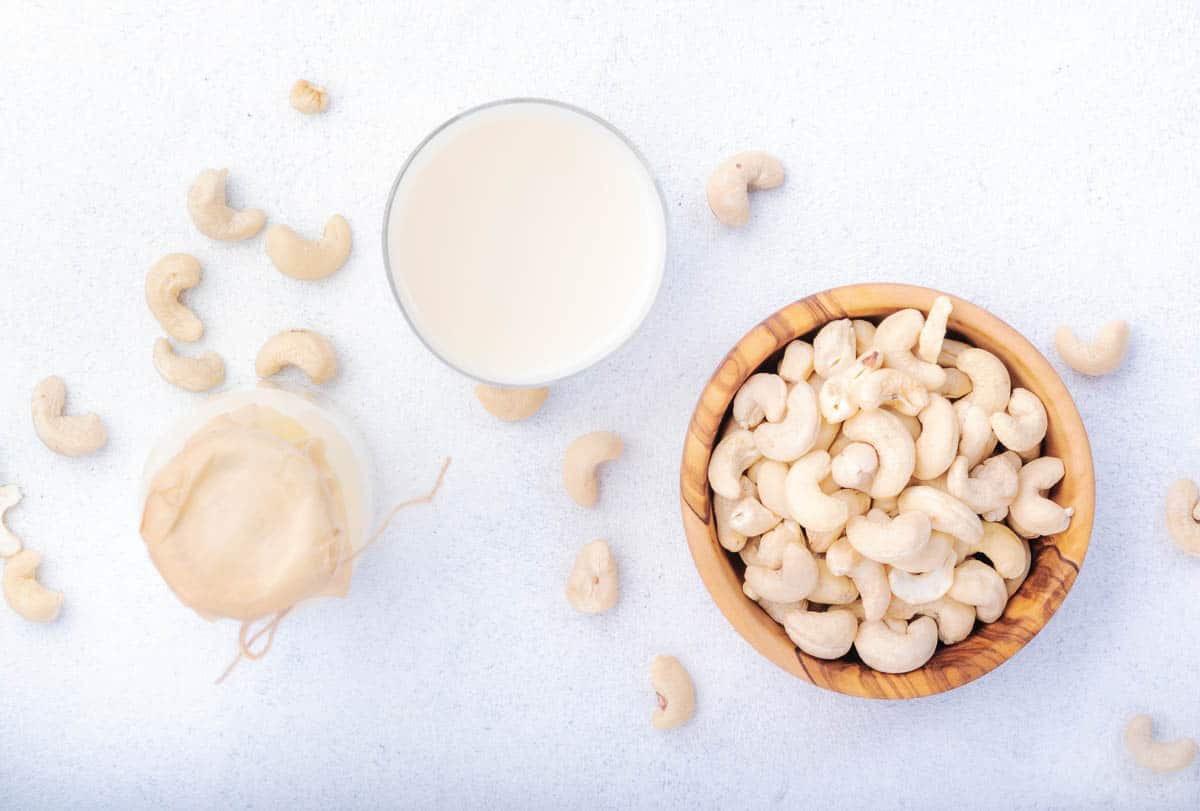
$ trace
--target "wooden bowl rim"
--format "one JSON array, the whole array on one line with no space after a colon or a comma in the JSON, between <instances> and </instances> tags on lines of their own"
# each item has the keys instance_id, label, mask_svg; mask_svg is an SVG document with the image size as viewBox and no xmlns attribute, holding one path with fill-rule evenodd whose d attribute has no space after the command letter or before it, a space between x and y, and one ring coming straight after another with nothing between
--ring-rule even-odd
<instances>
[{"instance_id":1,"label":"wooden bowl rim","mask_svg":"<svg viewBox=\"0 0 1200 811\"><path fill-rule=\"evenodd\" d=\"M721 362L702 391L687 431L680 473L681 505L686 538L695 564L708 591L729 622L760 653L783 669L812 684L848 695L870 698L905 699L939 694L978 679L1006 662L1040 631L1059 608L1078 575L1086 554L1094 519L1094 470L1086 429L1067 388L1046 358L1019 332L987 310L951 294L915 285L868 283L832 288L786 305L745 334ZM799 651L779 626L743 594L729 554L717 543L706 472L711 449L725 420L734 394L747 377L790 342L835 319L875 317L910 307L926 312L937 295L947 295L954 305L948 329L997 354L1009 368L1015 383L1035 391L1046 403L1050 424L1044 451L1063 458L1067 473L1051 495L1076 509L1067 531L1032 544L1034 557L1029 576L996 622L978 626L970 638L953 646L941 646L926 666L906 674L880 674L857 661L817 659Z\"/></svg>"}]
</instances>

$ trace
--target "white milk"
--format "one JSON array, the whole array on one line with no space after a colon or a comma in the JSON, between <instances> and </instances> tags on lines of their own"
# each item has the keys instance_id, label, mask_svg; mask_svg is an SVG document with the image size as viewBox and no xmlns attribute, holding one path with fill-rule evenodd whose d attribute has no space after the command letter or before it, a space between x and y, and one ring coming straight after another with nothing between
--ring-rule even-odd
<instances>
[{"instance_id":1,"label":"white milk","mask_svg":"<svg viewBox=\"0 0 1200 811\"><path fill-rule=\"evenodd\" d=\"M664 207L649 171L625 140L604 124L582 112L548 102L516 101L479 108L449 123L421 146L400 178L387 214L385 249L395 293L418 334L445 362L474 377L497 384L542 385L583 369L609 354L635 331L648 312L664 274L666 233Z\"/></svg>"}]
</instances>

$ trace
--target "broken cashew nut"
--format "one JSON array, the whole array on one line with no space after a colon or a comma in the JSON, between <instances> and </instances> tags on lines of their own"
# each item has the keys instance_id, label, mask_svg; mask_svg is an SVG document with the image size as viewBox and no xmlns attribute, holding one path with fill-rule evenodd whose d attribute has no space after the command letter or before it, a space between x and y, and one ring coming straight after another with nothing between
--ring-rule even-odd
<instances>
[{"instance_id":1,"label":"broken cashew nut","mask_svg":"<svg viewBox=\"0 0 1200 811\"><path fill-rule=\"evenodd\" d=\"M520 388L498 387L480 383L475 387L476 397L488 412L499 419L509 422L518 422L529 418L538 412L548 397L549 388Z\"/></svg>"},{"instance_id":2,"label":"broken cashew nut","mask_svg":"<svg viewBox=\"0 0 1200 811\"><path fill-rule=\"evenodd\" d=\"M258 352L255 363L256 374L261 378L271 377L287 366L295 366L304 372L313 384L320 385L330 380L336 375L338 368L336 352L328 339L312 331L296 329L282 332L269 339Z\"/></svg>"},{"instance_id":3,"label":"broken cashew nut","mask_svg":"<svg viewBox=\"0 0 1200 811\"><path fill-rule=\"evenodd\" d=\"M1058 353L1066 364L1077 372L1090 376L1101 376L1111 373L1119 367L1127 352L1130 328L1126 321L1118 320L1103 325L1092 342L1086 342L1080 339L1071 328L1064 326L1059 327L1055 335L1055 346Z\"/></svg>"},{"instance_id":4,"label":"broken cashew nut","mask_svg":"<svg viewBox=\"0 0 1200 811\"><path fill-rule=\"evenodd\" d=\"M748 222L750 215L749 192L770 189L781 185L785 178L784 168L778 159L762 151L746 151L734 155L718 165L707 182L706 195L710 209L720 222L729 227L740 227Z\"/></svg>"},{"instance_id":5,"label":"broken cashew nut","mask_svg":"<svg viewBox=\"0 0 1200 811\"><path fill-rule=\"evenodd\" d=\"M225 377L225 367L222 358L214 352L206 352L197 357L188 357L177 354L167 339L161 337L155 341L153 352L154 366L162 378L173 385L191 392L201 392L206 391L222 383Z\"/></svg>"},{"instance_id":6,"label":"broken cashew nut","mask_svg":"<svg viewBox=\"0 0 1200 811\"><path fill-rule=\"evenodd\" d=\"M203 324L193 311L180 301L180 297L185 291L194 287L199 283L202 273L201 264L189 254L173 253L162 258L151 267L145 281L145 295L148 307L159 323L169 335L179 341L192 342L199 340L205 330Z\"/></svg>"},{"instance_id":7,"label":"broken cashew nut","mask_svg":"<svg viewBox=\"0 0 1200 811\"><path fill-rule=\"evenodd\" d=\"M91 454L103 447L107 441L107 431L100 417L94 414L64 416L66 389L64 382L54 375L41 380L34 390L32 400L32 418L37 435L48 448L62 455L75 457Z\"/></svg>"},{"instance_id":8,"label":"broken cashew nut","mask_svg":"<svg viewBox=\"0 0 1200 811\"><path fill-rule=\"evenodd\" d=\"M9 530L4 521L7 511L18 504L22 498L22 494L18 485L9 484L0 487L0 558L9 558L22 550L22 542L16 535Z\"/></svg>"},{"instance_id":9,"label":"broken cashew nut","mask_svg":"<svg viewBox=\"0 0 1200 811\"><path fill-rule=\"evenodd\" d=\"M618 579L616 563L607 542L603 540L595 540L584 546L578 554L567 581L566 596L569 603L576 611L589 614L604 612L614 606L618 598Z\"/></svg>"},{"instance_id":10,"label":"broken cashew nut","mask_svg":"<svg viewBox=\"0 0 1200 811\"><path fill-rule=\"evenodd\" d=\"M594 507L599 498L599 486L598 469L601 464L617 459L623 451L623 443L619 435L605 431L598 431L579 436L566 449L563 467L563 481L568 494L579 506Z\"/></svg>"},{"instance_id":11,"label":"broken cashew nut","mask_svg":"<svg viewBox=\"0 0 1200 811\"><path fill-rule=\"evenodd\" d=\"M651 681L657 697L658 705L652 716L652 724L657 729L664 730L677 727L685 723L693 716L695 709L695 691L691 677L681 664L675 657L667 655L659 655L654 657L651 664Z\"/></svg>"},{"instance_id":12,"label":"broken cashew nut","mask_svg":"<svg viewBox=\"0 0 1200 811\"><path fill-rule=\"evenodd\" d=\"M1198 751L1198 743L1192 738L1181 738L1171 741L1156 741L1153 737L1153 721L1149 715L1137 715L1128 722L1125 731L1125 744L1137 765L1157 773L1168 773L1184 769L1192 763Z\"/></svg>"},{"instance_id":13,"label":"broken cashew nut","mask_svg":"<svg viewBox=\"0 0 1200 811\"><path fill-rule=\"evenodd\" d=\"M189 189L187 202L189 213L194 224L201 233L211 238L224 241L240 241L252 237L260 231L265 223L266 216L264 211L256 209L237 210L228 206L226 195L226 180L229 173L227 169L205 169L197 178Z\"/></svg>"},{"instance_id":14,"label":"broken cashew nut","mask_svg":"<svg viewBox=\"0 0 1200 811\"><path fill-rule=\"evenodd\" d=\"M36 580L36 571L41 561L41 555L35 551L26 549L6 559L2 579L2 585L4 596L12 610L22 617L32 622L47 623L54 621L59 615L64 598L62 593L47 588Z\"/></svg>"},{"instance_id":15,"label":"broken cashew nut","mask_svg":"<svg viewBox=\"0 0 1200 811\"><path fill-rule=\"evenodd\" d=\"M307 115L317 114L325 111L329 103L329 95L323 88L315 86L303 79L295 81L290 91L289 100L291 106L298 111Z\"/></svg>"},{"instance_id":16,"label":"broken cashew nut","mask_svg":"<svg viewBox=\"0 0 1200 811\"><path fill-rule=\"evenodd\" d=\"M277 224L268 229L265 241L265 250L275 267L283 274L299 280L312 281L326 278L341 268L348 259L351 252L352 238L349 223L339 214L335 214L327 221L321 238L317 240L306 240L286 225Z\"/></svg>"}]
</instances>

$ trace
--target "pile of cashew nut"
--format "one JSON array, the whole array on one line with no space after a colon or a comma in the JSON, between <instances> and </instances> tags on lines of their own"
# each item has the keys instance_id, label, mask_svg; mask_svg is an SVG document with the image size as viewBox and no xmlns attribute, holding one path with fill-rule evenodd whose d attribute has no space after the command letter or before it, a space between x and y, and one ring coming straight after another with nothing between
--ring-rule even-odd
<instances>
[{"instance_id":1,"label":"pile of cashew nut","mask_svg":"<svg viewBox=\"0 0 1200 811\"><path fill-rule=\"evenodd\" d=\"M1030 541L1066 530L1073 514L1044 495L1065 475L1062 460L1040 455L1048 421L1044 405L1034 393L1012 385L1008 369L996 355L945 336L952 303L938 296L927 315L913 309L899 310L878 322L844 319L825 324L811 340L789 343L775 369L750 375L733 399L730 421L713 450L708 470L718 542L745 565L743 592L779 624L802 651L819 658L838 659L854 648L865 665L882 672L905 673L925 665L940 643L950 646L965 639L979 622L997 621L1030 571Z\"/></svg>"}]
</instances>

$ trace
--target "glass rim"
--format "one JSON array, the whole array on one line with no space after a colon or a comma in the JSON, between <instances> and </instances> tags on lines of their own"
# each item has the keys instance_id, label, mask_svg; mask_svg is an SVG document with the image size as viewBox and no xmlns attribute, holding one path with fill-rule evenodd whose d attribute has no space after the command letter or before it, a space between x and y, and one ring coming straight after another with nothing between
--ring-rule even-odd
<instances>
[{"instance_id":1,"label":"glass rim","mask_svg":"<svg viewBox=\"0 0 1200 811\"><path fill-rule=\"evenodd\" d=\"M393 298L413 333L430 353L448 367L471 380L498 388L537 388L559 383L574 377L600 364L625 347L639 332L652 311L660 293L666 274L669 252L669 232L666 199L651 166L637 146L620 130L605 119L587 109L559 100L537 97L509 97L483 103L461 111L443 122L427 134L407 156L390 188L383 215L382 230L382 245L384 270ZM392 208L399 188L413 162L431 141L448 128L461 120L490 108L521 103L545 104L579 114L601 125L629 149L644 169L657 197L662 218L664 237L661 268L644 312L628 334L598 357L584 365L548 380L534 383L513 384L491 381L464 369L441 353L424 334L404 303L392 272L388 236Z\"/></svg>"}]
</instances>

